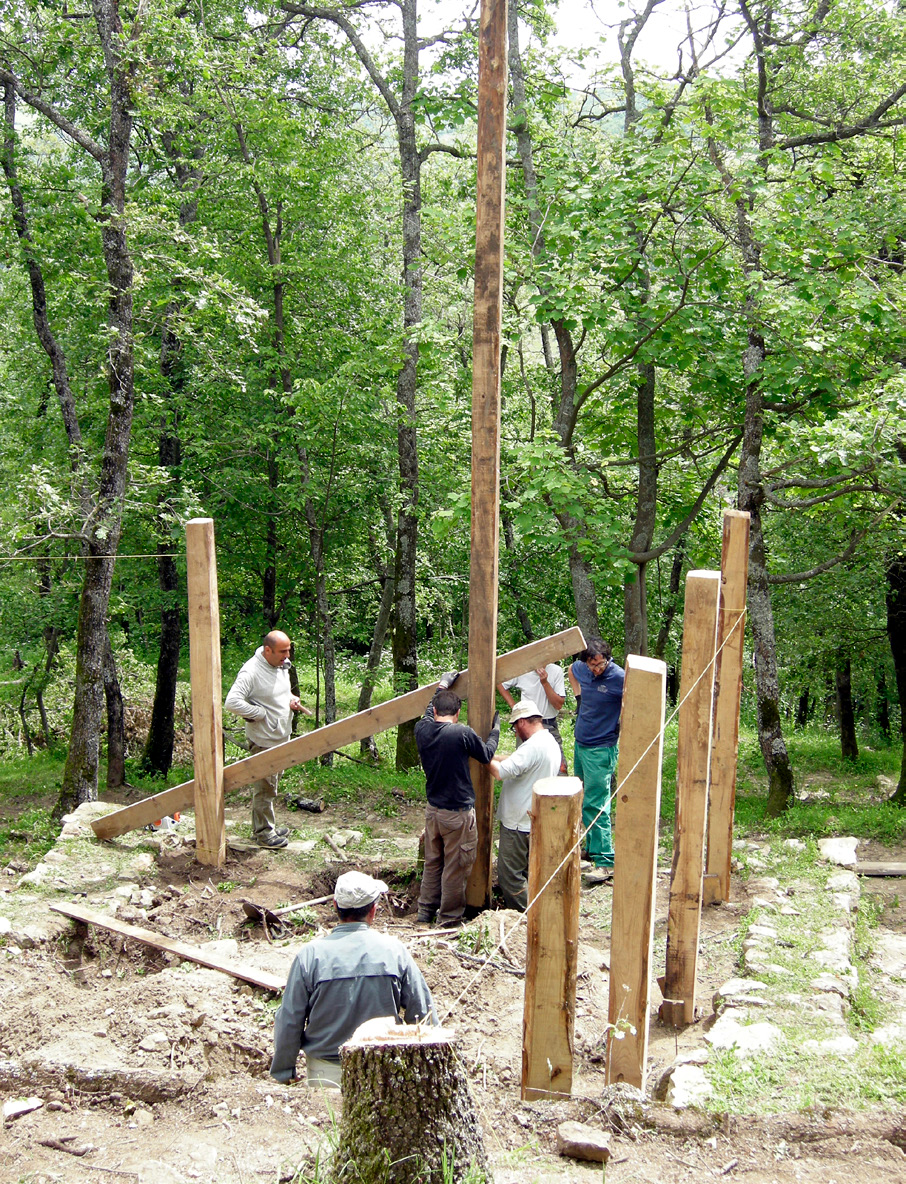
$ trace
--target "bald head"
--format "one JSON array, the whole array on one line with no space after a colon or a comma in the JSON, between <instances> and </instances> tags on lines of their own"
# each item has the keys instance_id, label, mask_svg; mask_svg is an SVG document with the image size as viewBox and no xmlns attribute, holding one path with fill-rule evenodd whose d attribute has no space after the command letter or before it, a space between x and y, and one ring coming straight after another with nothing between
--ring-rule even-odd
<instances>
[{"instance_id":1,"label":"bald head","mask_svg":"<svg viewBox=\"0 0 906 1184\"><path fill-rule=\"evenodd\" d=\"M268 633L264 639L263 646L263 653L266 660L272 667L279 667L290 655L291 641L287 634L277 630Z\"/></svg>"}]
</instances>

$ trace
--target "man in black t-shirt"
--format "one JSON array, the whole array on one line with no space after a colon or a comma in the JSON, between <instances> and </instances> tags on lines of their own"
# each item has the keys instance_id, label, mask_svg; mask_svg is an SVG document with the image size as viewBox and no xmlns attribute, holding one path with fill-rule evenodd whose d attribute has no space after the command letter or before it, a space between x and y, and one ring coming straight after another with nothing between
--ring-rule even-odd
<instances>
[{"instance_id":1,"label":"man in black t-shirt","mask_svg":"<svg viewBox=\"0 0 906 1184\"><path fill-rule=\"evenodd\" d=\"M477 828L469 758L488 764L495 754L499 740L499 715L495 716L488 740L484 742L473 729L458 722L461 700L449 687L458 676L457 671L443 674L433 700L415 727L415 738L426 777L426 794L425 861L418 906L418 921L429 923L436 918L439 926L454 928L460 923L464 912L466 885L477 854Z\"/></svg>"}]
</instances>

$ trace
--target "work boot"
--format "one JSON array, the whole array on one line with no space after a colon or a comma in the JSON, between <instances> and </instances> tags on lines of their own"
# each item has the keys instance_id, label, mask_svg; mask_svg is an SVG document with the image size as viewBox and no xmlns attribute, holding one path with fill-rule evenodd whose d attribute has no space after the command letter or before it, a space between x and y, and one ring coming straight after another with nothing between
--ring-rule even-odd
<instances>
[{"instance_id":1,"label":"work boot","mask_svg":"<svg viewBox=\"0 0 906 1184\"><path fill-rule=\"evenodd\" d=\"M274 833L279 836L288 836L290 832L290 828L283 826L278 826L274 828Z\"/></svg>"},{"instance_id":2,"label":"work boot","mask_svg":"<svg viewBox=\"0 0 906 1184\"><path fill-rule=\"evenodd\" d=\"M288 846L288 841L285 835L282 835L275 830L256 836L256 841L259 847L267 849L280 849Z\"/></svg>"}]
</instances>

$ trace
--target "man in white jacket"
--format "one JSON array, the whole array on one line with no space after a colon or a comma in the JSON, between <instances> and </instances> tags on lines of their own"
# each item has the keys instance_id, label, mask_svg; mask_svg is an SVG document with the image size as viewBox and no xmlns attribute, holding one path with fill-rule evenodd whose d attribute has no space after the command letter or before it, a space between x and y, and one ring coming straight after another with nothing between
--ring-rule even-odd
<instances>
[{"instance_id":1,"label":"man in white jacket","mask_svg":"<svg viewBox=\"0 0 906 1184\"><path fill-rule=\"evenodd\" d=\"M245 732L252 754L258 753L288 741L291 734L291 714L300 711L312 714L291 691L289 677L291 640L284 632L271 631L253 657L243 665L225 700L226 710L245 719ZM288 827L276 827L275 808L279 773L252 783L252 825L254 837L261 848L278 849L287 846Z\"/></svg>"}]
</instances>

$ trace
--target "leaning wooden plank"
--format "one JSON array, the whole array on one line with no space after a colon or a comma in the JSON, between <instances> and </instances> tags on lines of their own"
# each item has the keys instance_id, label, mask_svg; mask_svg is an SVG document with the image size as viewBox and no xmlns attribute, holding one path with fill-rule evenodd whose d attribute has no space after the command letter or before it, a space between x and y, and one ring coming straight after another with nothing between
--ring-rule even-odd
<instances>
[{"instance_id":1,"label":"leaning wooden plank","mask_svg":"<svg viewBox=\"0 0 906 1184\"><path fill-rule=\"evenodd\" d=\"M50 904L51 910L83 922L99 926L121 935L173 954L181 958L227 974L270 991L282 992L285 986L285 980L274 975L245 966L235 964L190 944L173 940L149 930L119 921L115 918L70 903L62 904Z\"/></svg>"},{"instance_id":2,"label":"leaning wooden plank","mask_svg":"<svg viewBox=\"0 0 906 1184\"><path fill-rule=\"evenodd\" d=\"M906 862L884 862L860 861L851 869L858 875L863 875L875 877L906 877Z\"/></svg>"},{"instance_id":3,"label":"leaning wooden plank","mask_svg":"<svg viewBox=\"0 0 906 1184\"><path fill-rule=\"evenodd\" d=\"M224 794L253 781L313 759L423 714L437 687L436 682L408 693L225 767L223 774ZM108 839L146 825L162 817L192 807L194 800L194 781L188 781L96 820L91 825L98 839ZM572 628L501 655L497 660L495 682L504 681L583 649L586 643L580 629ZM466 670L459 677L454 689L463 698L468 698L469 674Z\"/></svg>"}]
</instances>

